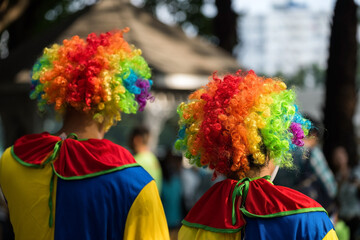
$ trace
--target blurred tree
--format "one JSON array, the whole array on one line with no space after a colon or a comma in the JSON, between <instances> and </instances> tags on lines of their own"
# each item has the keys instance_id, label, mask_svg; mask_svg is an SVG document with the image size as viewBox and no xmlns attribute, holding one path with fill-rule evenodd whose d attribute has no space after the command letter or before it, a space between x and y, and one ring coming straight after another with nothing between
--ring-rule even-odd
<instances>
[{"instance_id":1,"label":"blurred tree","mask_svg":"<svg viewBox=\"0 0 360 240\"><path fill-rule=\"evenodd\" d=\"M4 26L9 33L11 39L8 44L9 51L15 48L25 40L29 38L43 29L50 21L45 20L45 15L47 11L53 7L59 1L53 0L40 0L36 1L28 0L18 0L16 1L11 1L15 4L8 11L4 16L4 17L8 16L10 11L17 9L17 12L20 12L20 8L22 7L21 11L13 21L8 26ZM21 2L26 2L26 7L25 4L21 4Z\"/></svg>"},{"instance_id":2,"label":"blurred tree","mask_svg":"<svg viewBox=\"0 0 360 240\"><path fill-rule=\"evenodd\" d=\"M19 68L32 65L38 54L48 42L52 42L60 31L65 28L70 24L82 13L88 9L87 6L94 4L97 0L15 0L0 2L0 71L1 75L0 82L0 115L4 131L4 148L12 145L17 138L28 133L41 130L42 120L36 113L36 103L30 100L28 96L29 87L28 83L14 83L14 78L20 74L30 74L27 72L19 72Z\"/></svg>"},{"instance_id":3,"label":"blurred tree","mask_svg":"<svg viewBox=\"0 0 360 240\"><path fill-rule=\"evenodd\" d=\"M150 11L154 16L158 16L159 18L162 13L160 9L166 9L172 17L169 21L177 23L185 29L192 27L195 32L208 38L212 38L212 19L204 14L201 10L202 5L204 0L194 0L190 1L184 0L144 0L144 8Z\"/></svg>"},{"instance_id":4,"label":"blurred tree","mask_svg":"<svg viewBox=\"0 0 360 240\"><path fill-rule=\"evenodd\" d=\"M300 67L298 71L295 74L291 75L287 75L281 72L277 72L274 76L278 77L284 80L286 84L290 87L294 86L302 88L302 87L307 86L305 82L307 77L312 77L314 81L313 83L313 87L322 87L324 86L325 78L325 70L321 68L318 64L312 64L312 65L305 67Z\"/></svg>"},{"instance_id":5,"label":"blurred tree","mask_svg":"<svg viewBox=\"0 0 360 240\"><path fill-rule=\"evenodd\" d=\"M318 64L314 64L312 65L311 66L311 72L313 75L314 76L316 85L319 86L317 85L322 85L322 87L325 83L325 70L321 68L320 68Z\"/></svg>"},{"instance_id":6,"label":"blurred tree","mask_svg":"<svg viewBox=\"0 0 360 240\"><path fill-rule=\"evenodd\" d=\"M0 35L6 30L9 37L7 45L9 52L34 36L44 32L59 23L65 21L68 17L90 5L94 4L97 0L10 0L3 0L0 4Z\"/></svg>"},{"instance_id":7,"label":"blurred tree","mask_svg":"<svg viewBox=\"0 0 360 240\"><path fill-rule=\"evenodd\" d=\"M303 87L304 85L305 78L308 73L308 69L303 67L301 67L295 74L288 78L288 82L286 82L289 86L294 85L298 87Z\"/></svg>"},{"instance_id":8,"label":"blurred tree","mask_svg":"<svg viewBox=\"0 0 360 240\"><path fill-rule=\"evenodd\" d=\"M328 63L328 68L326 74L326 94L324 114L324 126L326 130L324 137L324 153L331 166L331 159L332 151L335 147L340 145L345 147L349 155L349 161L352 166L357 163L357 148L355 132L353 121L357 98L356 87L356 69L357 47L356 33L357 27L357 7L354 0L337 0L335 7L330 42L330 49Z\"/></svg>"},{"instance_id":9,"label":"blurred tree","mask_svg":"<svg viewBox=\"0 0 360 240\"><path fill-rule=\"evenodd\" d=\"M0 32L4 31L12 22L16 20L24 13L27 8L29 4L30 0L23 0L13 1L9 4L9 0L3 0L0 4Z\"/></svg>"},{"instance_id":10,"label":"blurred tree","mask_svg":"<svg viewBox=\"0 0 360 240\"><path fill-rule=\"evenodd\" d=\"M189 29L206 38L231 53L238 40L237 33L237 19L238 15L232 9L232 0L153 0L144 0L144 8L151 11L156 16L162 13L158 10L161 8L165 8L173 17L172 21L178 23L185 31Z\"/></svg>"},{"instance_id":11,"label":"blurred tree","mask_svg":"<svg viewBox=\"0 0 360 240\"><path fill-rule=\"evenodd\" d=\"M218 14L216 16L214 20L214 32L215 36L219 39L219 46L231 53L234 47L237 43L237 30L236 32L237 26L237 16L232 9L231 4L231 0L216 0L216 6L218 10Z\"/></svg>"}]
</instances>

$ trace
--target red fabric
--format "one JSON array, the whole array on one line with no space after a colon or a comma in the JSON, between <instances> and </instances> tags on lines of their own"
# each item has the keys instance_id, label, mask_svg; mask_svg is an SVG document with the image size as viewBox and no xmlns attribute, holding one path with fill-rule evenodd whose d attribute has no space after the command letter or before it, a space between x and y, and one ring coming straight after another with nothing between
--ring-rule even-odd
<instances>
[{"instance_id":1,"label":"red fabric","mask_svg":"<svg viewBox=\"0 0 360 240\"><path fill-rule=\"evenodd\" d=\"M185 218L185 220L191 223L195 223L200 224L211 227L221 229L238 229L246 223L240 214L239 207L236 207L236 212L237 220L235 225L232 225L232 194L237 181L228 179L221 182L217 183L205 193L197 203L193 207ZM237 200L235 206L240 206Z\"/></svg>"},{"instance_id":2,"label":"red fabric","mask_svg":"<svg viewBox=\"0 0 360 240\"><path fill-rule=\"evenodd\" d=\"M65 139L62 143L58 158L54 161L54 166L57 173L64 177L83 176L89 174L95 173L134 163L136 162L132 155L124 148L105 139L90 139L86 141L80 141L72 139ZM44 133L40 134L34 134L25 136L17 140L14 145L14 152L16 156L26 163L35 164L41 164L53 150L56 143L61 140L59 137L53 136L48 133Z\"/></svg>"},{"instance_id":3,"label":"red fabric","mask_svg":"<svg viewBox=\"0 0 360 240\"><path fill-rule=\"evenodd\" d=\"M253 214L260 215L265 215L288 211L301 209L308 208L322 207L319 203L305 195L299 192L289 188L281 186L277 186L272 184L268 181L264 179L257 179L259 180L251 181L250 184L249 189L245 204L245 207L247 211Z\"/></svg>"},{"instance_id":4,"label":"red fabric","mask_svg":"<svg viewBox=\"0 0 360 240\"><path fill-rule=\"evenodd\" d=\"M53 150L54 146L60 139L59 137L53 136L45 132L45 133L26 135L18 139L14 144L13 148L15 155L23 161L31 164L40 165L44 161L45 161L48 156Z\"/></svg>"},{"instance_id":5,"label":"red fabric","mask_svg":"<svg viewBox=\"0 0 360 240\"><path fill-rule=\"evenodd\" d=\"M101 140L94 139L90 139L86 141L79 141L72 139L65 139L62 145L58 160L55 161L54 165L57 172L62 176L66 177L77 176L81 176L102 171L129 164L136 163L135 159L133 157L127 150L120 146L115 144L110 141L105 139Z\"/></svg>"},{"instance_id":6,"label":"red fabric","mask_svg":"<svg viewBox=\"0 0 360 240\"><path fill-rule=\"evenodd\" d=\"M239 201L236 202L236 213L237 219L235 227L232 224L232 194L237 181L228 179L216 184L206 192L190 211L185 218L186 221L191 223L198 224L221 229L237 229L245 225L245 221L239 209ZM289 188L274 185L265 179L261 178L256 180L250 181L249 188L245 203L245 209L252 214L261 215L265 215L300 209L318 207L322 207L319 203L301 193Z\"/></svg>"}]
</instances>

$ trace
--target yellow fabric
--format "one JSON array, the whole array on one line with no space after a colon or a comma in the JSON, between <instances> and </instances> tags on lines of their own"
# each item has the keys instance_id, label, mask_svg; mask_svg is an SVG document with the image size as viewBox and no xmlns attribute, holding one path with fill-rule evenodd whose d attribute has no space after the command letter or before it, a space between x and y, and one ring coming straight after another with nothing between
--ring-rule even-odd
<instances>
[{"instance_id":1,"label":"yellow fabric","mask_svg":"<svg viewBox=\"0 0 360 240\"><path fill-rule=\"evenodd\" d=\"M188 227L183 225L180 230L178 234L178 240L229 240L241 240L241 232L235 233L218 233L212 232L197 228Z\"/></svg>"},{"instance_id":2,"label":"yellow fabric","mask_svg":"<svg viewBox=\"0 0 360 240\"><path fill-rule=\"evenodd\" d=\"M337 234L336 233L334 229L331 229L326 235L323 239L324 240L338 240Z\"/></svg>"},{"instance_id":3,"label":"yellow fabric","mask_svg":"<svg viewBox=\"0 0 360 240\"><path fill-rule=\"evenodd\" d=\"M139 240L143 239L152 240L165 240L169 239L169 233L167 224L163 208L157 189L155 182L153 180L143 188L133 203L128 214L126 222L124 235L124 239L131 240Z\"/></svg>"},{"instance_id":4,"label":"yellow fabric","mask_svg":"<svg viewBox=\"0 0 360 240\"><path fill-rule=\"evenodd\" d=\"M54 224L52 228L49 227L49 219L50 213L49 206L50 182L52 174L52 169L50 164L41 169L26 167L17 162L12 156L9 147L4 153L0 160L0 184L3 192L8 202L8 206L10 215L10 219L14 230L16 240L49 240L54 239L55 211L56 190L57 178L54 179L53 204L53 218Z\"/></svg>"}]
</instances>

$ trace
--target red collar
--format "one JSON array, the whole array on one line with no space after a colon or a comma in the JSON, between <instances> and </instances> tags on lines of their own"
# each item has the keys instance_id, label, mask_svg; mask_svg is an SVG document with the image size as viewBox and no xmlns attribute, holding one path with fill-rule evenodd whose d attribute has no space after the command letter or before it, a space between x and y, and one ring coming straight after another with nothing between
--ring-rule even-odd
<instances>
[{"instance_id":1,"label":"red collar","mask_svg":"<svg viewBox=\"0 0 360 240\"><path fill-rule=\"evenodd\" d=\"M132 166L137 164L132 155L124 148L105 139L99 140L100 139L77 140L70 138L63 140L59 137L51 135L45 131L44 133L27 135L20 138L16 141L12 148L12 154L17 161L26 166L39 168L48 163L52 164L57 175L63 178L69 178L86 177L105 173L127 167Z\"/></svg>"},{"instance_id":2,"label":"red collar","mask_svg":"<svg viewBox=\"0 0 360 240\"><path fill-rule=\"evenodd\" d=\"M183 224L192 227L196 227L215 232L226 232L228 233L240 231L246 223L244 216L249 217L254 217L269 218L289 215L306 212L317 211L325 211L319 203L301 193L289 188L274 185L269 181L263 178L254 180L248 179L237 185L238 181L228 179L216 184L206 192L190 211L183 221ZM241 188L241 197L235 193L234 212L233 209L233 192L239 190L236 188ZM244 204L240 201L246 200Z\"/></svg>"}]
</instances>

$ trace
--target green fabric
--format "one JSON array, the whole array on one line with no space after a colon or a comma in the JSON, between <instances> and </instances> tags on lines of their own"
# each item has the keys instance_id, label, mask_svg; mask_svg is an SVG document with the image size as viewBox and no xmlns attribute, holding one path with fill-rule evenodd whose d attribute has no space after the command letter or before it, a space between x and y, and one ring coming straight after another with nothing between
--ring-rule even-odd
<instances>
[{"instance_id":1,"label":"green fabric","mask_svg":"<svg viewBox=\"0 0 360 240\"><path fill-rule=\"evenodd\" d=\"M54 147L53 152L41 165L45 165L49 163L51 163L55 160L58 155L61 148L62 142L61 140L57 142Z\"/></svg>"},{"instance_id":2,"label":"green fabric","mask_svg":"<svg viewBox=\"0 0 360 240\"><path fill-rule=\"evenodd\" d=\"M242 227L235 229L223 229L211 227L204 225L195 223L191 223L185 220L183 220L182 223L184 225L190 227L198 228L209 231L213 232L222 233L234 233L239 232L242 228Z\"/></svg>"},{"instance_id":3,"label":"green fabric","mask_svg":"<svg viewBox=\"0 0 360 240\"><path fill-rule=\"evenodd\" d=\"M242 196L242 206L243 206L245 201L249 186L249 183L250 179L248 178L244 178L239 181L238 182L234 188L232 196L232 225L235 225L236 223L236 213L235 206L236 198ZM243 195L244 192L244 197Z\"/></svg>"},{"instance_id":4,"label":"green fabric","mask_svg":"<svg viewBox=\"0 0 360 240\"><path fill-rule=\"evenodd\" d=\"M311 212L323 212L327 213L325 209L321 207L316 207L312 208L306 208L288 211L285 211L271 214L265 215L259 215L253 214L249 212L244 208L242 208L240 209L245 216L253 218L270 218L286 216L302 213Z\"/></svg>"},{"instance_id":5,"label":"green fabric","mask_svg":"<svg viewBox=\"0 0 360 240\"><path fill-rule=\"evenodd\" d=\"M78 140L78 137L76 133L71 133L66 137L68 138L72 138L76 140Z\"/></svg>"},{"instance_id":6,"label":"green fabric","mask_svg":"<svg viewBox=\"0 0 360 240\"><path fill-rule=\"evenodd\" d=\"M131 163L133 164L122 165L122 166L110 169L98 172L92 173L85 175L77 176L65 177L56 172L56 171L53 165L52 166L54 173L60 178L64 180L77 180L89 178L98 176L106 174L117 171L119 171L126 168L140 166L138 163Z\"/></svg>"},{"instance_id":7,"label":"green fabric","mask_svg":"<svg viewBox=\"0 0 360 240\"><path fill-rule=\"evenodd\" d=\"M134 157L137 163L138 163L152 176L156 183L158 189L161 194L162 184L162 170L159 161L155 155L151 152L149 151L145 151L147 152L142 152L135 155Z\"/></svg>"},{"instance_id":8,"label":"green fabric","mask_svg":"<svg viewBox=\"0 0 360 240\"><path fill-rule=\"evenodd\" d=\"M49 227L51 228L53 225L53 201L52 196L54 189L54 179L55 175L53 170L52 173L52 174L50 182L50 190L48 203L50 212L49 219Z\"/></svg>"},{"instance_id":9,"label":"green fabric","mask_svg":"<svg viewBox=\"0 0 360 240\"><path fill-rule=\"evenodd\" d=\"M335 224L335 230L339 240L350 240L350 228L346 225L344 221L340 220Z\"/></svg>"},{"instance_id":10,"label":"green fabric","mask_svg":"<svg viewBox=\"0 0 360 240\"><path fill-rule=\"evenodd\" d=\"M249 185L250 181L256 180L262 178L263 178L269 181L270 180L270 176L266 175L268 176L252 178L245 177L239 181L238 182L234 188L232 196L232 225L235 225L236 223L236 219L235 202L237 197L242 197L242 203L240 208L243 208L245 204L245 203L249 188Z\"/></svg>"},{"instance_id":11,"label":"green fabric","mask_svg":"<svg viewBox=\"0 0 360 240\"><path fill-rule=\"evenodd\" d=\"M43 165L33 164L32 164L25 162L18 157L15 153L14 150L14 146L11 146L11 151L10 149L12 157L19 163L24 166L28 167L37 168L41 168L45 167Z\"/></svg>"}]
</instances>

